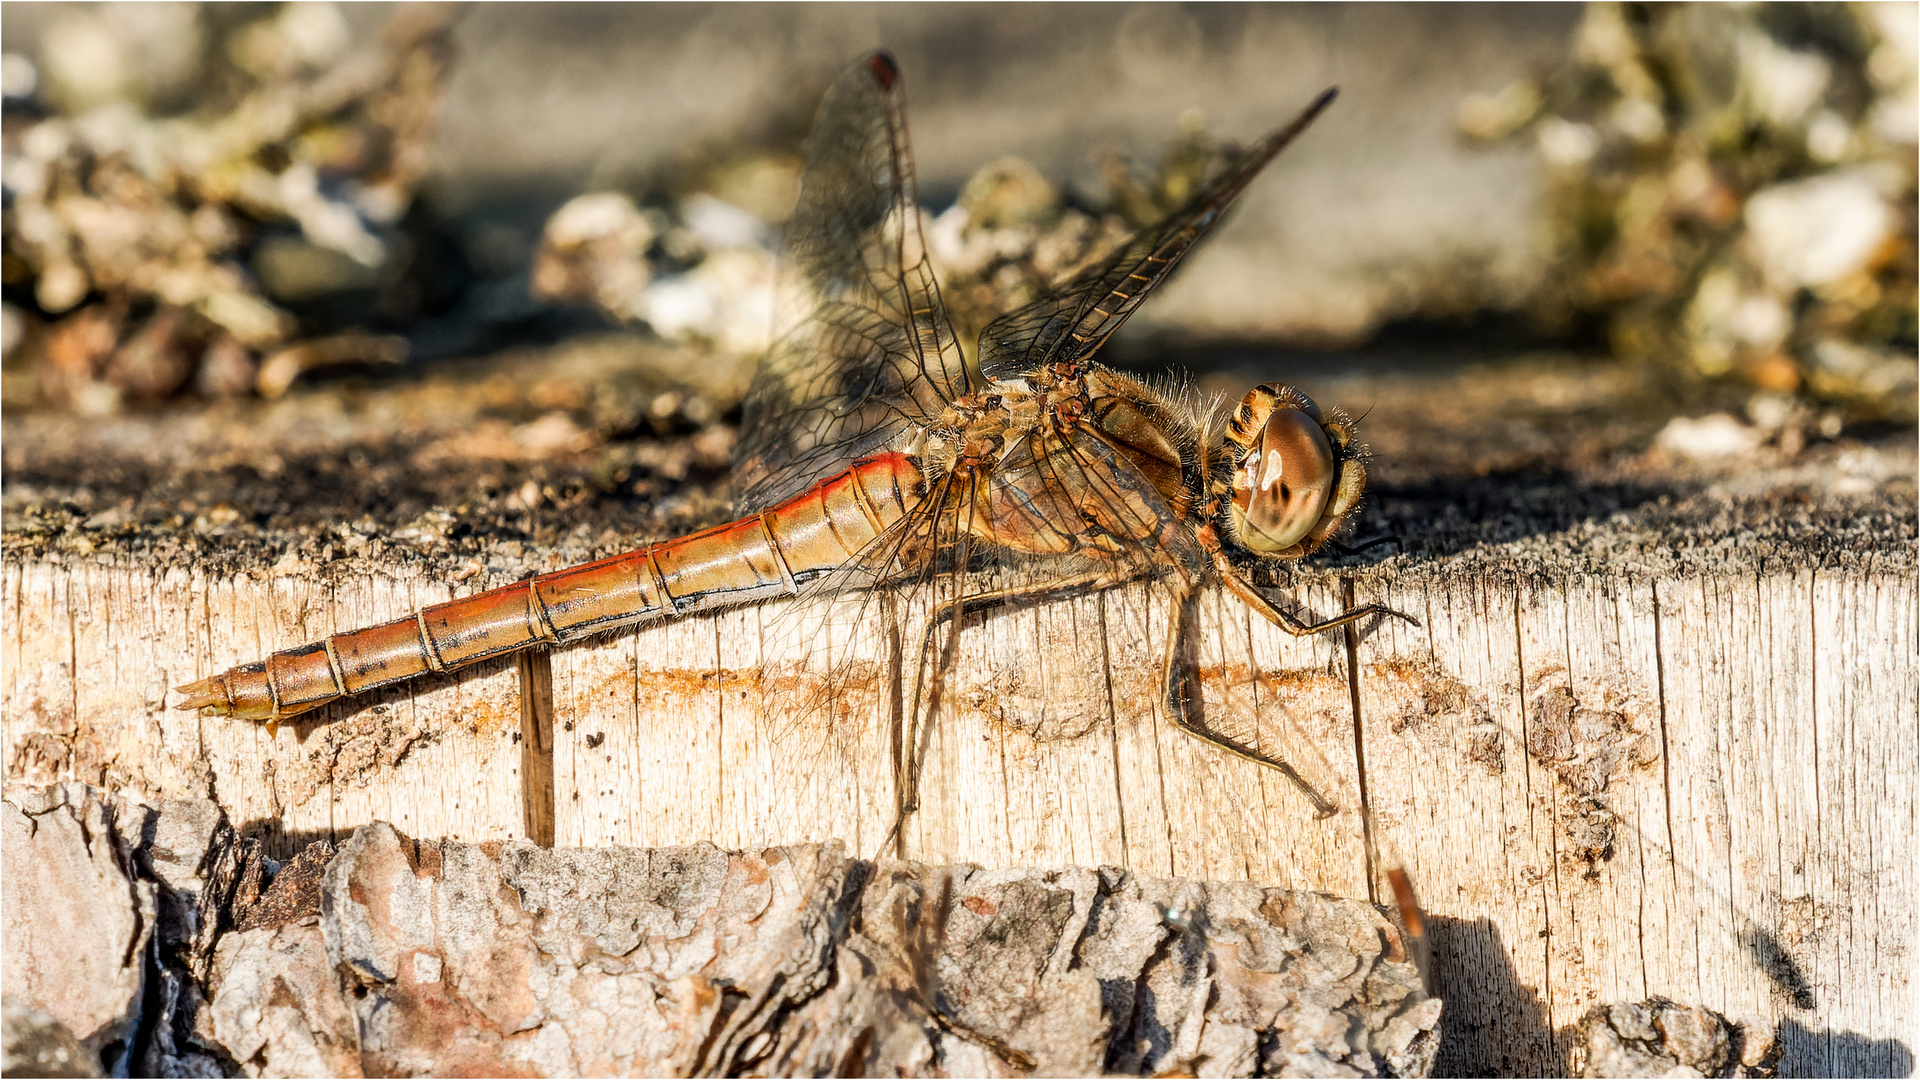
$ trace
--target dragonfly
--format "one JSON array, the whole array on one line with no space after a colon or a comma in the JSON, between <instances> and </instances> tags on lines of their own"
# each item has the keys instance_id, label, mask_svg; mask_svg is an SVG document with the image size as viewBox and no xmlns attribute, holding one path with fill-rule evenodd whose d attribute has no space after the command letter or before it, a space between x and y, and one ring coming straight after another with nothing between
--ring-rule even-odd
<instances>
[{"instance_id":1,"label":"dragonfly","mask_svg":"<svg viewBox=\"0 0 1920 1080\"><path fill-rule=\"evenodd\" d=\"M785 597L916 588L933 599L923 654L925 716L932 717L969 615L1151 579L1172 593L1159 693L1178 729L1223 751L1281 771L1324 817L1337 810L1287 763L1211 732L1196 714L1179 646L1193 620L1193 597L1214 581L1289 634L1311 636L1377 616L1409 617L1371 603L1316 621L1288 612L1254 583L1261 565L1303 558L1332 542L1354 515L1366 487L1365 455L1348 417L1279 382L1254 387L1232 410L1208 409L1095 361L1094 356L1258 177L1335 99L1329 88L1295 118L1245 150L1186 204L1041 298L988 322L971 351L963 348L944 308L922 228L899 66L882 52L852 67L829 88L809 140L797 207L789 220L776 337L745 398L733 473L739 517L727 524L417 611L405 619L330 636L180 687L180 708L274 724L347 696L531 648L560 646L617 629Z\"/></svg>"}]
</instances>

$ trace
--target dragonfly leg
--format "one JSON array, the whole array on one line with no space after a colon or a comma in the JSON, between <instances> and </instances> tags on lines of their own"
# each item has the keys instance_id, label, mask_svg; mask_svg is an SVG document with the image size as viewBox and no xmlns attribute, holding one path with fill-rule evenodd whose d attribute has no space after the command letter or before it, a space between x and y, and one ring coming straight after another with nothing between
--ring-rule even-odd
<instances>
[{"instance_id":1,"label":"dragonfly leg","mask_svg":"<svg viewBox=\"0 0 1920 1080\"><path fill-rule=\"evenodd\" d=\"M909 732L903 740L903 745L913 748L913 760L907 763L900 781L902 792L894 826L883 846L893 846L907 817L918 810L918 773L941 696L938 689L942 687L955 649L936 650L936 635L941 627L959 617L1020 602L1062 598L1075 593L1113 588L1134 578L1105 572L1092 572L1058 580L983 592L961 597L957 603L944 603L938 606L927 627L916 673L925 672L929 657L935 657L934 691L926 695L928 714L915 723L916 732ZM921 688L917 682L914 697L916 704L922 699Z\"/></svg>"},{"instance_id":2,"label":"dragonfly leg","mask_svg":"<svg viewBox=\"0 0 1920 1080\"><path fill-rule=\"evenodd\" d=\"M1331 549L1342 556L1349 556L1361 553L1386 544L1392 544L1404 550L1404 545L1398 536L1389 533L1355 545L1351 546L1332 540L1325 541L1322 548Z\"/></svg>"},{"instance_id":3,"label":"dragonfly leg","mask_svg":"<svg viewBox=\"0 0 1920 1080\"><path fill-rule=\"evenodd\" d=\"M1077 593L1098 591L1113 588L1132 580L1133 576L1118 575L1107 572L1091 572L1053 581L989 591L965 596L958 605L942 605L928 627L930 645L932 632L940 625L953 619L958 610L970 614L1021 602L1059 599Z\"/></svg>"},{"instance_id":4,"label":"dragonfly leg","mask_svg":"<svg viewBox=\"0 0 1920 1080\"><path fill-rule=\"evenodd\" d=\"M1178 729L1184 733L1237 757L1279 771L1310 801L1316 819L1324 819L1337 813L1338 807L1312 787L1288 762L1241 747L1200 726L1191 714L1188 690L1190 683L1185 665L1181 661L1180 650L1191 622L1190 607L1192 592L1183 589L1176 593L1173 625L1168 636L1163 672L1162 694L1164 707Z\"/></svg>"},{"instance_id":5,"label":"dragonfly leg","mask_svg":"<svg viewBox=\"0 0 1920 1080\"><path fill-rule=\"evenodd\" d=\"M1301 637L1339 628L1376 614L1399 618L1417 627L1422 625L1413 617L1378 603L1365 604L1319 622L1305 622L1281 610L1262 594L1236 570L1224 562L1220 562L1218 567L1223 581L1236 596L1272 623L1294 636Z\"/></svg>"}]
</instances>

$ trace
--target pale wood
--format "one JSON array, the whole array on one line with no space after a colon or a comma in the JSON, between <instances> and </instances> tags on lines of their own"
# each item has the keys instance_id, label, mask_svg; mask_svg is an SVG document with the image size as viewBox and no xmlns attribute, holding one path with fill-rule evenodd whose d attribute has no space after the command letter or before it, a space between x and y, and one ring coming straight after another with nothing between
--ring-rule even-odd
<instances>
[{"instance_id":1,"label":"pale wood","mask_svg":"<svg viewBox=\"0 0 1920 1080\"><path fill-rule=\"evenodd\" d=\"M1407 865L1433 919L1436 954L1453 954L1436 987L1486 1040L1449 1038L1440 1069L1550 1069L1569 1052L1570 1026L1588 1006L1659 996L1796 1027L1782 1039L1784 1075L1879 1074L1911 1068L1916 1035L1916 767L1913 580L1903 576L1808 572L1640 582L1586 580L1490 598L1474 587L1388 589L1372 596L1429 615L1425 631L1391 626L1366 643L1374 656L1428 656L1459 671L1502 733L1504 773L1458 765L1476 717L1446 716L1440 730L1394 739L1367 715L1368 777L1384 846ZM1588 869L1567 851L1564 822L1577 796L1525 749L1535 687L1562 676L1583 704L1613 699L1634 730L1659 737L1661 754L1646 765L1619 768L1601 799L1617 817L1614 855ZM1518 997L1464 992L1468 980L1518 983Z\"/></svg>"},{"instance_id":2,"label":"pale wood","mask_svg":"<svg viewBox=\"0 0 1920 1080\"><path fill-rule=\"evenodd\" d=\"M853 852L998 867L1113 864L1151 875L1237 880L1380 900L1386 866L1406 867L1430 916L1438 993L1450 1002L1443 1071L1557 1072L1567 1067L1580 1018L1594 1006L1661 997L1780 1025L1784 1073L1883 1073L1913 1061L1917 906L1915 588L1911 576L1860 569L1503 582L1434 572L1357 580L1355 596L1415 614L1419 628L1387 619L1358 635L1359 724L1375 858L1365 851L1345 644L1337 634L1295 640L1217 592L1201 596L1194 652L1209 724L1288 759L1342 810L1320 822L1285 779L1181 735L1161 713L1155 689L1168 597L1146 585L989 616L967 627L947 705L928 737L920 810L890 846L897 797L894 700L908 698L924 626L875 602L827 612L775 603L618 636L551 654L556 842L567 845L714 843L733 850L842 838ZM264 829L276 852L380 818L418 836L507 841L527 836L519 671L505 663L279 731L163 711L163 686L329 632L392 617L450 594L442 585L380 574L213 576L102 562L5 564L7 757L12 778L84 778L161 797L214 796L237 822ZM1528 751L1551 694L1618 722L1603 738L1623 754L1594 798L1615 817L1611 857L1582 860L1568 824L1587 809L1569 767ZM1322 573L1291 592L1307 613L1340 609L1339 578ZM75 750L66 777L38 777L35 745L52 734ZM321 748L340 754L332 770L315 770ZM393 765L396 741L426 736Z\"/></svg>"},{"instance_id":3,"label":"pale wood","mask_svg":"<svg viewBox=\"0 0 1920 1080\"><path fill-rule=\"evenodd\" d=\"M101 562L7 562L0 569L7 642L5 699L7 775L28 782L80 780L157 798L214 797L235 823L267 834L271 850L285 858L314 838L338 838L371 820L386 820L411 833L479 840L521 836L525 827L518 752L518 679L513 664L496 664L412 690L386 691L300 717L271 734L263 727L180 713L166 708L167 687L322 635L394 618L452 595L444 584L377 574L347 574L321 585L306 565L270 575L228 575ZM57 758L35 748L43 742L56 749Z\"/></svg>"}]
</instances>

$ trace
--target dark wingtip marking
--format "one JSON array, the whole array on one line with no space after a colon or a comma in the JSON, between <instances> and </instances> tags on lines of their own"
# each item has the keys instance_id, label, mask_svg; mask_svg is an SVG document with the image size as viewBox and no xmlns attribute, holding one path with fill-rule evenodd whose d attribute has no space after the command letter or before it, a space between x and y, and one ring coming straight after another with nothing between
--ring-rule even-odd
<instances>
[{"instance_id":1,"label":"dark wingtip marking","mask_svg":"<svg viewBox=\"0 0 1920 1080\"><path fill-rule=\"evenodd\" d=\"M897 64L888 52L880 51L870 56L867 62L868 68L883 89L891 90L899 79L900 73Z\"/></svg>"},{"instance_id":2,"label":"dark wingtip marking","mask_svg":"<svg viewBox=\"0 0 1920 1080\"><path fill-rule=\"evenodd\" d=\"M1315 119L1337 98L1339 91L1338 86L1331 86L1320 93L1303 111L1301 118L1302 125Z\"/></svg>"}]
</instances>

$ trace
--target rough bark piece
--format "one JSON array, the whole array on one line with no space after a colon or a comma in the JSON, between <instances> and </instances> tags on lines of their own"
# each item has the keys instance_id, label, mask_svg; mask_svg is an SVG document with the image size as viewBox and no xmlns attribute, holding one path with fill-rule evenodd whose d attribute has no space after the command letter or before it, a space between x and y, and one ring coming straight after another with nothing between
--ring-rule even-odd
<instances>
[{"instance_id":1,"label":"rough bark piece","mask_svg":"<svg viewBox=\"0 0 1920 1080\"><path fill-rule=\"evenodd\" d=\"M1660 997L1641 1002L1593 1008L1582 1020L1576 1034L1582 1041L1576 1051L1577 1075L1588 1077L1772 1077L1780 1052L1765 1024L1735 1023L1709 1010L1678 1005Z\"/></svg>"},{"instance_id":2,"label":"rough bark piece","mask_svg":"<svg viewBox=\"0 0 1920 1080\"><path fill-rule=\"evenodd\" d=\"M175 996L120 1001L119 1029L150 1032L140 1070L156 1074L355 1075L427 1074L610 1075L889 1073L994 1075L1189 1072L1204 1075L1425 1075L1438 1049L1440 1002L1426 994L1401 929L1364 903L1248 885L1145 878L1118 869L1000 870L852 859L835 843L730 854L713 847L563 849L414 841L381 822L358 829L336 854L318 843L276 870L253 843L220 825L199 878L199 925L217 927L210 963L195 971L181 928L166 925L123 969L176 979ZM113 913L131 888L178 897L153 871L152 847L134 844L126 873L69 893L70 909ZM76 811L61 803L33 820L129 815L165 819L131 803L115 806L75 786ZM72 942L69 962L114 965L127 958L99 937ZM48 846L7 831L7 858ZM33 983L19 1000L38 1009L47 987ZM169 810L204 820L209 803Z\"/></svg>"},{"instance_id":3,"label":"rough bark piece","mask_svg":"<svg viewBox=\"0 0 1920 1080\"><path fill-rule=\"evenodd\" d=\"M1197 1071L1211 1075L1345 1071L1366 1075L1424 1072L1437 1045L1438 1001L1425 997L1398 930L1363 904L1239 885L1142 879L1121 871L990 871L851 860L838 845L806 845L730 855L715 848L547 850L520 842L501 848L412 842L380 824L360 829L328 867L320 935L343 984L331 999L313 995L312 951L256 930L226 940L212 1006L229 1046L252 1048L269 1069L282 1051L303 1061L359 1031L360 1064L370 1072L524 1072L548 1075L876 1073L1065 1074ZM287 1037L301 1026L261 1008L263 987L278 983L305 1012L311 1043Z\"/></svg>"},{"instance_id":4,"label":"rough bark piece","mask_svg":"<svg viewBox=\"0 0 1920 1080\"><path fill-rule=\"evenodd\" d=\"M0 831L4 831L4 993L8 999L31 1005L71 1033L88 1053L109 1066L123 1058L144 983L143 958L155 921L155 888L151 880L139 880L131 861L149 811L135 804L120 807L100 799L90 788L75 785L45 789L22 803L0 802Z\"/></svg>"},{"instance_id":5,"label":"rough bark piece","mask_svg":"<svg viewBox=\"0 0 1920 1080\"><path fill-rule=\"evenodd\" d=\"M353 1015L341 1000L338 979L332 967L316 918L298 924L236 933L222 939L211 974L211 986L216 987L204 1018L211 1039L254 1075L358 1077L364 1075Z\"/></svg>"}]
</instances>

